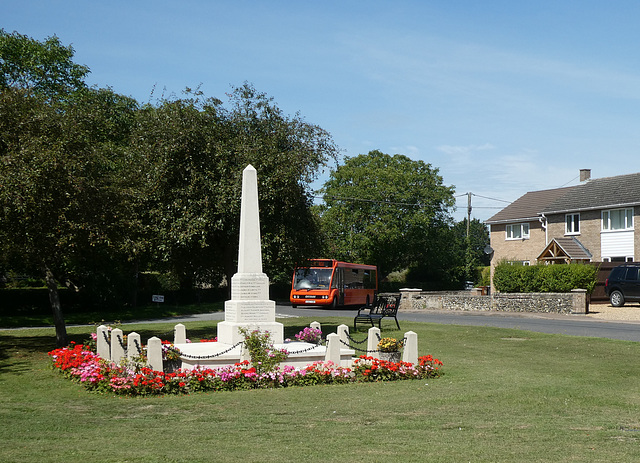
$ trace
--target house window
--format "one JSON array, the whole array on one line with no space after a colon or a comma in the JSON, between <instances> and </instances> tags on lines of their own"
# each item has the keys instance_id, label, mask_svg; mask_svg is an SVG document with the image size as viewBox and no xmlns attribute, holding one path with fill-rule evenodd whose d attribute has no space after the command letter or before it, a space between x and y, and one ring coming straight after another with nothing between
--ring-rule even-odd
<instances>
[{"instance_id":1,"label":"house window","mask_svg":"<svg viewBox=\"0 0 640 463\"><path fill-rule=\"evenodd\" d=\"M529 239L529 223L522 223L520 224L514 224L506 225L506 240Z\"/></svg>"},{"instance_id":2,"label":"house window","mask_svg":"<svg viewBox=\"0 0 640 463\"><path fill-rule=\"evenodd\" d=\"M632 256L614 256L612 257L603 257L602 260L604 262L634 262L634 257Z\"/></svg>"},{"instance_id":3,"label":"house window","mask_svg":"<svg viewBox=\"0 0 640 463\"><path fill-rule=\"evenodd\" d=\"M565 225L566 223L565 232L566 235L574 235L580 233L580 216L579 212L574 214L566 214L565 219Z\"/></svg>"},{"instance_id":4,"label":"house window","mask_svg":"<svg viewBox=\"0 0 640 463\"><path fill-rule=\"evenodd\" d=\"M633 230L633 208L625 208L623 209L618 209L606 210L602 212L602 230L614 231L619 230Z\"/></svg>"}]
</instances>

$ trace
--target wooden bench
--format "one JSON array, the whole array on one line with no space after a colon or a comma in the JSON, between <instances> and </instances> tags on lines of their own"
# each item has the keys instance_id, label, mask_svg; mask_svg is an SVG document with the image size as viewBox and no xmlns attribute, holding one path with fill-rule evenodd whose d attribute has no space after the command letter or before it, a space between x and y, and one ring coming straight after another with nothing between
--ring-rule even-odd
<instances>
[{"instance_id":1,"label":"wooden bench","mask_svg":"<svg viewBox=\"0 0 640 463\"><path fill-rule=\"evenodd\" d=\"M354 330L356 329L358 321L366 321L370 323L373 328L375 320L378 322L378 327L381 328L381 323L382 319L387 317L395 320L398 329L401 329L397 318L397 314L400 302L401 296L378 296L372 305L360 308L354 320Z\"/></svg>"}]
</instances>

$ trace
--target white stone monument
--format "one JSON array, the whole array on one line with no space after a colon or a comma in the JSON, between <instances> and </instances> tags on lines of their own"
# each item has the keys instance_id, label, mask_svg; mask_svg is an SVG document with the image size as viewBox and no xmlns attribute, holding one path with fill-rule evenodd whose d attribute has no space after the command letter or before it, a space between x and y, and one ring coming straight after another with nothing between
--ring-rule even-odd
<instances>
[{"instance_id":1,"label":"white stone monument","mask_svg":"<svg viewBox=\"0 0 640 463\"><path fill-rule=\"evenodd\" d=\"M257 329L263 332L269 331L274 344L282 344L284 340L284 332L283 325L275 321L275 301L269 300L269 279L262 271L261 239L259 217L257 178L257 173L254 167L250 165L243 170L238 262L238 272L232 277L231 286L231 300L225 302L225 321L217 324L218 342L233 345L244 340L243 335L239 332L240 328L251 329Z\"/></svg>"}]
</instances>

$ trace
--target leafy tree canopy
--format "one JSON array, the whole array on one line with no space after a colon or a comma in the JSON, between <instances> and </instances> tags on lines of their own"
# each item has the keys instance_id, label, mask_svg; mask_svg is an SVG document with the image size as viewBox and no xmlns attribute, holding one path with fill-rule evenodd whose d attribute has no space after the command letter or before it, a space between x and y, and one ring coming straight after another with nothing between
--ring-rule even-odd
<instances>
[{"instance_id":1,"label":"leafy tree canopy","mask_svg":"<svg viewBox=\"0 0 640 463\"><path fill-rule=\"evenodd\" d=\"M236 269L241 183L242 170L250 163L258 170L262 238L265 273L288 280L294 262L319 244L317 224L310 211L311 201L309 186L321 166L336 158L337 150L329 134L320 128L304 121L299 115L285 116L272 100L247 83L228 94L230 105L226 108L220 99L202 97L199 93L188 94L186 98L162 101L157 105L144 107L139 115L133 150L141 155L141 164L146 175L146 193L149 224L155 232L155 249L158 260L178 275L184 287L196 281L219 282L221 275L232 276Z\"/></svg>"},{"instance_id":2,"label":"leafy tree canopy","mask_svg":"<svg viewBox=\"0 0 640 463\"><path fill-rule=\"evenodd\" d=\"M64 96L75 90L85 87L84 78L89 72L89 68L73 62L74 49L70 46L64 46L56 36L52 36L41 42L16 32L8 33L0 28L0 90L8 88L16 88L30 91L48 98Z\"/></svg>"},{"instance_id":3,"label":"leafy tree canopy","mask_svg":"<svg viewBox=\"0 0 640 463\"><path fill-rule=\"evenodd\" d=\"M449 212L454 205L454 187L444 185L438 169L422 161L415 161L403 155L397 154L392 156L376 150L367 154L345 159L344 163L331 173L329 180L323 185L324 203L320 208L323 226L331 246L331 255L340 259L378 265L381 275L414 266L418 263L430 264L437 269L446 264L448 254L443 242L452 222Z\"/></svg>"}]
</instances>

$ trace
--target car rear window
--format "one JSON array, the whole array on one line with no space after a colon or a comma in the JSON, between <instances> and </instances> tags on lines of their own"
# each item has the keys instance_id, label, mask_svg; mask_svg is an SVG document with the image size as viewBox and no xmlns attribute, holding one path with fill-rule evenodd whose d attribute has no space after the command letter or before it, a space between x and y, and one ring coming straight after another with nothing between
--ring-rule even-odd
<instances>
[{"instance_id":1,"label":"car rear window","mask_svg":"<svg viewBox=\"0 0 640 463\"><path fill-rule=\"evenodd\" d=\"M624 278L624 275L626 271L626 267L617 267L612 270L609 278L612 279L619 280Z\"/></svg>"},{"instance_id":2,"label":"car rear window","mask_svg":"<svg viewBox=\"0 0 640 463\"><path fill-rule=\"evenodd\" d=\"M627 270L626 278L624 279L633 281L638 280L638 268L636 267L629 267Z\"/></svg>"}]
</instances>

